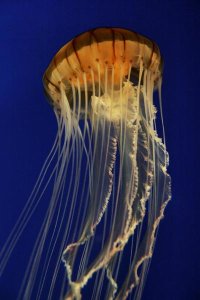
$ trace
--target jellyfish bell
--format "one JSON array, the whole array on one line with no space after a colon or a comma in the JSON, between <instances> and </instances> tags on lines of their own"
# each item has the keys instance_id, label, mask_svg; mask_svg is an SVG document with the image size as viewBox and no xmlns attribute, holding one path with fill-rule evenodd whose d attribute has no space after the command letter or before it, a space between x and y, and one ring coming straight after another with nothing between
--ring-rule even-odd
<instances>
[{"instance_id":1,"label":"jellyfish bell","mask_svg":"<svg viewBox=\"0 0 200 300\"><path fill-rule=\"evenodd\" d=\"M107 88L111 88L112 83L114 88L119 87L120 79L127 77L131 75L137 80L141 62L147 70L148 68L155 83L161 78L162 62L159 50L155 43L144 37L128 30L117 28L102 28L84 33L78 36L61 48L59 52L54 57L43 77L44 85L46 91L50 98L54 103L54 105L58 105L61 96L60 89L60 84L62 83L66 91L71 92L71 86L77 87L79 81L81 90L85 88L84 81L87 81L88 90L94 88L94 84L101 82L101 89L105 88L105 73L107 76ZM111 73L114 68L114 74Z\"/></svg>"},{"instance_id":2,"label":"jellyfish bell","mask_svg":"<svg viewBox=\"0 0 200 300\"><path fill-rule=\"evenodd\" d=\"M43 81L46 94L54 109L58 124L58 132L52 149L48 157L22 216L10 237L4 250L8 258L14 245L12 241L18 239L21 232L21 227L26 225L31 207L38 204L44 193L44 187L54 180L52 195L26 274L22 287L25 297L31 297L35 288L37 299L42 299L44 285L48 284L48 299L52 298L55 283L59 280L59 270L64 264L68 280L66 284L64 273L60 293L66 299L99 299L126 299L133 292L136 299L140 299L154 247L159 223L163 215L165 207L171 197L170 186L170 177L167 173L168 159L163 128L163 143L156 131L156 109L153 103L153 92L158 88L161 103L162 60L157 44L145 37L127 29L115 28L99 28L81 34L62 47L54 57L44 74ZM47 277L56 246L58 247L56 263L49 282ZM93 288L88 290L90 296L84 297L84 291L93 277ZM162 109L160 104L161 121L163 125ZM50 179L45 177L50 168ZM128 253L129 263L125 265ZM125 274L123 269L126 265ZM41 278L36 280L37 275Z\"/></svg>"}]
</instances>

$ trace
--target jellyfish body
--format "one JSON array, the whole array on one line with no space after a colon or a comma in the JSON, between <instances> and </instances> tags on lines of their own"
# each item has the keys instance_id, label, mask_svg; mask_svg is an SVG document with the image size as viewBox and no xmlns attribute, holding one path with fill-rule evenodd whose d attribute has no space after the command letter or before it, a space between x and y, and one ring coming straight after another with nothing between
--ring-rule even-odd
<instances>
[{"instance_id":1,"label":"jellyfish body","mask_svg":"<svg viewBox=\"0 0 200 300\"><path fill-rule=\"evenodd\" d=\"M170 199L170 178L167 173L168 157L164 142L157 136L155 119L156 109L153 103L153 90L158 89L160 95L162 72L162 62L159 50L155 43L144 37L128 30L117 28L100 28L82 34L68 43L56 54L45 73L43 80L46 93L54 108L58 123L58 135L42 174L48 169L57 154L57 160L52 172L54 179L54 187L49 207L35 247L28 274L25 280L25 299L29 299L34 287L34 282L41 263L42 253L51 226L55 226L43 264L43 269L36 299L40 299L55 245L60 243L55 268L49 288L48 299L51 299L60 264L64 263L69 283L64 281L62 291L66 299L81 299L83 287L96 275L90 299L99 299L101 294L103 299L126 299L135 288L135 299L140 298L154 247L158 226L167 203ZM127 253L130 261L126 268L126 275L119 279ZM123 251L128 251L124 258ZM38 181L43 183L43 177Z\"/></svg>"}]
</instances>

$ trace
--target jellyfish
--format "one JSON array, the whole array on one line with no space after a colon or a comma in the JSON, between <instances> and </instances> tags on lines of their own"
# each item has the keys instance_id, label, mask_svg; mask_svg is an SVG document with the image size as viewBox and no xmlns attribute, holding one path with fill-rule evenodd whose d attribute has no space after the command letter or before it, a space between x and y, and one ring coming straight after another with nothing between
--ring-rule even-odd
<instances>
[{"instance_id":1,"label":"jellyfish","mask_svg":"<svg viewBox=\"0 0 200 300\"><path fill-rule=\"evenodd\" d=\"M141 297L154 248L160 220L164 217L164 210L171 197L170 178L167 172L168 154L166 150L161 98L161 90L163 63L158 46L151 40L130 30L119 28L98 28L78 35L59 50L44 73L43 82L46 95L54 110L58 126L58 131L52 148L43 166L35 186L19 219L1 252L2 259L0 269L3 269L15 245L33 213L40 204L49 186L52 186L51 196L30 259L20 292L21 299L44 299L43 288L49 289L45 299L114 299L121 300L133 295L135 300ZM156 90L158 91L160 123L162 124L162 139L158 136L156 126L156 116L157 110L154 104L153 97ZM59 297L54 295L56 285L59 286Z\"/></svg>"}]
</instances>

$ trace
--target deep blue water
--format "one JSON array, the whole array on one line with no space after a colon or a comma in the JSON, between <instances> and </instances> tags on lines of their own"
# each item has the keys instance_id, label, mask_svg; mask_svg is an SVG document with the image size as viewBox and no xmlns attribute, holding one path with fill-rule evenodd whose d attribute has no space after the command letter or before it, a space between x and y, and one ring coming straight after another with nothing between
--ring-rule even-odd
<instances>
[{"instance_id":1,"label":"deep blue water","mask_svg":"<svg viewBox=\"0 0 200 300\"><path fill-rule=\"evenodd\" d=\"M199 258L200 248L200 196L200 166L199 162L200 100L199 92L200 86L200 4L199 0L149 1L142 0L106 1L77 0L69 1L58 0L42 1L0 0L0 7L0 136L1 140L0 171L0 238L3 242L14 224L35 182L37 175L52 144L56 131L56 123L54 115L44 96L42 82L42 75L49 62L58 49L74 36L91 28L102 26L126 27L145 35L156 41L159 46L164 59L163 94L163 106L167 146L170 156L170 165L169 169L172 179L172 199L165 212L165 218L161 223L156 246L142 300L200 300L200 262ZM0 300L14 300L18 291L24 258L28 257L29 247L27 242L19 245L5 272L5 276L1 279L0 292ZM37 221L32 225L33 235L37 228ZM32 233L30 229L27 240L32 240Z\"/></svg>"}]
</instances>

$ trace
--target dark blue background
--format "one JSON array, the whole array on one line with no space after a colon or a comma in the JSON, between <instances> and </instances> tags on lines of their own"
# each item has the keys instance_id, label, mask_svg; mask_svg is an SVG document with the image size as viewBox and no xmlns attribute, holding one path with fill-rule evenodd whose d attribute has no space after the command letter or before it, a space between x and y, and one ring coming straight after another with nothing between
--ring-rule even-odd
<instances>
[{"instance_id":1,"label":"dark blue background","mask_svg":"<svg viewBox=\"0 0 200 300\"><path fill-rule=\"evenodd\" d=\"M31 191L43 162L52 144L57 129L54 115L51 108L45 100L41 79L44 71L51 59L58 49L75 35L94 27L102 26L127 27L154 39L158 44L163 55L165 64L163 83L163 105L167 146L170 156L170 166L169 170L172 177L172 199L165 212L166 217L161 223L156 247L143 297L143 300L195 300L200 299L200 237L199 233L200 225L200 200L199 193L200 185L199 142L200 120L200 1L191 0L157 1L134 0L100 1L88 0L42 1L0 0L0 162L0 237L3 242L13 226ZM19 286L24 257L28 257L29 248L27 242L18 247L6 270L5 275L1 281L0 294L0 300L14 300Z\"/></svg>"}]
</instances>

